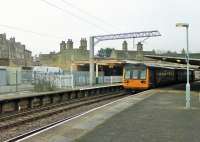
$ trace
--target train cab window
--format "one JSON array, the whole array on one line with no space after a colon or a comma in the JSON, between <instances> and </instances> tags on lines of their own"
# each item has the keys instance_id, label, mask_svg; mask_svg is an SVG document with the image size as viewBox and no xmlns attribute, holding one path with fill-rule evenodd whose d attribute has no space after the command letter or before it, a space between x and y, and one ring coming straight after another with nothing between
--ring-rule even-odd
<instances>
[{"instance_id":1,"label":"train cab window","mask_svg":"<svg viewBox=\"0 0 200 142\"><path fill-rule=\"evenodd\" d=\"M125 73L125 79L131 79L132 78L131 75L131 71L130 70L126 70Z\"/></svg>"},{"instance_id":2,"label":"train cab window","mask_svg":"<svg viewBox=\"0 0 200 142\"><path fill-rule=\"evenodd\" d=\"M141 72L140 70L140 79L146 79L146 70L142 70Z\"/></svg>"},{"instance_id":3,"label":"train cab window","mask_svg":"<svg viewBox=\"0 0 200 142\"><path fill-rule=\"evenodd\" d=\"M138 79L145 80L146 78L146 73L147 69L146 71L146 66L127 66L129 67L125 67L125 79Z\"/></svg>"},{"instance_id":4,"label":"train cab window","mask_svg":"<svg viewBox=\"0 0 200 142\"><path fill-rule=\"evenodd\" d=\"M146 79L146 70L133 70L133 74L132 72L133 76L132 74L132 79Z\"/></svg>"},{"instance_id":5,"label":"train cab window","mask_svg":"<svg viewBox=\"0 0 200 142\"><path fill-rule=\"evenodd\" d=\"M132 73L132 79L138 79L138 70L133 70Z\"/></svg>"}]
</instances>

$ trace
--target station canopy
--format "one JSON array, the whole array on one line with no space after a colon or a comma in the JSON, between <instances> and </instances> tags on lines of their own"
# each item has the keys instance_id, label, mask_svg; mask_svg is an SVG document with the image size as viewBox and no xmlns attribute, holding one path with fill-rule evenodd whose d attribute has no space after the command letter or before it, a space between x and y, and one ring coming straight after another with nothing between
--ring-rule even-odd
<instances>
[{"instance_id":1,"label":"station canopy","mask_svg":"<svg viewBox=\"0 0 200 142\"><path fill-rule=\"evenodd\" d=\"M149 55L145 55L145 57L152 58L153 59L165 61L170 62L182 64L187 64L187 62L185 58L176 57L162 56ZM190 65L195 65L200 66L200 59L190 58L189 61Z\"/></svg>"}]
</instances>

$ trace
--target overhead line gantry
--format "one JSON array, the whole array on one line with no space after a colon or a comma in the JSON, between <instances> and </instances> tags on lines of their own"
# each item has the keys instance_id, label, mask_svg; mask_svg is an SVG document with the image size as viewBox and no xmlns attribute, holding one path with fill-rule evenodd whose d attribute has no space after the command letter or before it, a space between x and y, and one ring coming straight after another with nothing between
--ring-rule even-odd
<instances>
[{"instance_id":1,"label":"overhead line gantry","mask_svg":"<svg viewBox=\"0 0 200 142\"><path fill-rule=\"evenodd\" d=\"M94 48L96 44L102 41L111 40L127 39L144 38L154 37L161 36L160 32L156 30L154 30L152 31L133 32L127 33L113 34L103 35L91 36L90 39L90 85L93 85L95 80L94 77Z\"/></svg>"}]
</instances>

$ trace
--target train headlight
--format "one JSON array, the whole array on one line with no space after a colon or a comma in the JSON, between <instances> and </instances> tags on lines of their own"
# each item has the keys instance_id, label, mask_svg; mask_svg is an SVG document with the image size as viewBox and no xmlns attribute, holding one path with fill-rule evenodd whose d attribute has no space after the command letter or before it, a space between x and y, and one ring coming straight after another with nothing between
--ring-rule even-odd
<instances>
[{"instance_id":1,"label":"train headlight","mask_svg":"<svg viewBox=\"0 0 200 142\"><path fill-rule=\"evenodd\" d=\"M141 83L146 84L146 81L142 80Z\"/></svg>"}]
</instances>

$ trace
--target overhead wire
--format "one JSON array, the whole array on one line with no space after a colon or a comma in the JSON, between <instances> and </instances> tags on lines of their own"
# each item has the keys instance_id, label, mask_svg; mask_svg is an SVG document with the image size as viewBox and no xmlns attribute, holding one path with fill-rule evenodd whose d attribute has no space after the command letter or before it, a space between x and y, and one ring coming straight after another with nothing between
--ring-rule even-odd
<instances>
[{"instance_id":1,"label":"overhead wire","mask_svg":"<svg viewBox=\"0 0 200 142\"><path fill-rule=\"evenodd\" d=\"M41 33L30 30L24 29L20 27L17 27L8 25L0 24L0 27L9 28L7 29L12 29L23 32L28 33L29 33L39 36L45 37L56 38L56 39L65 38L61 36L56 36L45 33Z\"/></svg>"},{"instance_id":2,"label":"overhead wire","mask_svg":"<svg viewBox=\"0 0 200 142\"><path fill-rule=\"evenodd\" d=\"M0 27L2 27L18 31L32 34L37 36L54 39L64 39L62 40L67 41L65 37L59 36L49 35L51 34L45 33L41 33L30 30L25 29L20 27L13 26L2 24L0 24ZM73 40L73 42L79 42L79 40Z\"/></svg>"},{"instance_id":3,"label":"overhead wire","mask_svg":"<svg viewBox=\"0 0 200 142\"><path fill-rule=\"evenodd\" d=\"M107 33L110 32L108 30L96 24L91 22L92 21L89 21L86 19L78 15L77 15L70 11L66 9L64 9L46 0L40 0L50 6L55 8L65 13L66 13L71 16L75 17L75 18L84 22L90 25L91 25L97 29L98 29Z\"/></svg>"},{"instance_id":4,"label":"overhead wire","mask_svg":"<svg viewBox=\"0 0 200 142\"><path fill-rule=\"evenodd\" d=\"M40 0L50 6L55 8L59 10L76 18L79 20L80 20L86 23L91 25L96 28L107 33L109 32L111 32L102 27L82 17L78 15L77 15L70 11L66 9L64 9L46 0ZM0 24L0 27L2 27L15 30L23 32L28 33L39 36L48 38L61 39L59 38L65 39L65 37L61 36L57 36L46 33L42 33L26 29L20 27L12 26L4 24ZM91 14L90 14L86 11L78 7L71 3L66 1L67 0L61 0L66 4L67 4L76 9L82 13L91 17L94 19L98 20L98 21L111 26L113 27L114 26L106 22L102 19Z\"/></svg>"},{"instance_id":5,"label":"overhead wire","mask_svg":"<svg viewBox=\"0 0 200 142\"><path fill-rule=\"evenodd\" d=\"M112 29L119 30L121 29L116 26L108 22L103 19L91 14L83 9L70 2L67 0L60 0L67 5L72 7L73 8L77 10L85 15L86 15L94 19L99 22L100 22L105 25L109 25L107 26L112 27Z\"/></svg>"},{"instance_id":6,"label":"overhead wire","mask_svg":"<svg viewBox=\"0 0 200 142\"><path fill-rule=\"evenodd\" d=\"M19 27L8 25L4 24L0 24L0 27L2 27L15 30L23 32L32 34L43 37L56 38L56 39L65 38L64 36L57 36L46 33L42 33L26 29ZM60 7L58 7L57 6L53 4L48 2L49 1L44 0L40 0L46 3L47 1L48 5L54 6L52 7L56 6L56 8L58 8L61 10ZM90 14L88 13L80 8L77 7L77 8L78 9L88 15ZM71 6L73 5L73 7L76 7L74 4L70 3L67 2L63 0L64 2L70 4ZM74 14L70 12L70 14L73 14L73 16L77 16L78 15L74 15ZM105 32L109 32L107 31L106 31L105 30L101 28L101 30L103 30ZM92 23L88 23L89 21L86 22L89 24L94 24ZM95 26L97 29L96 25L97 27L96 23L95 25L92 26ZM91 15L90 16L94 17L96 16ZM76 17L78 18L81 16ZM96 19L98 19L97 16ZM62 11L64 10L63 8ZM98 28L100 28L99 26Z\"/></svg>"}]
</instances>

